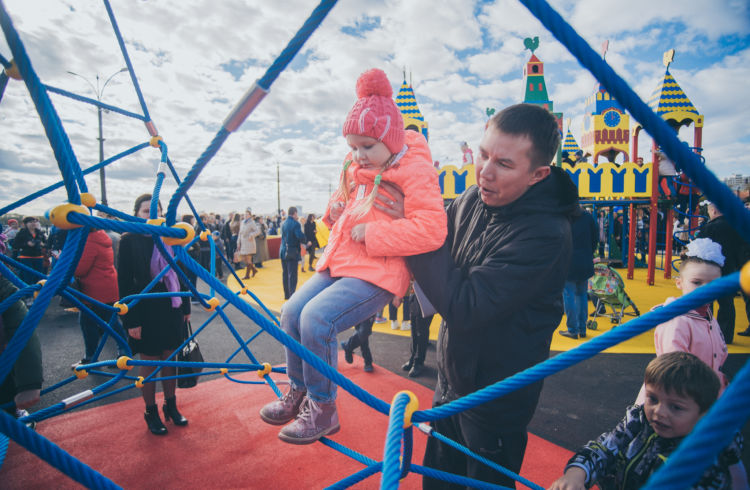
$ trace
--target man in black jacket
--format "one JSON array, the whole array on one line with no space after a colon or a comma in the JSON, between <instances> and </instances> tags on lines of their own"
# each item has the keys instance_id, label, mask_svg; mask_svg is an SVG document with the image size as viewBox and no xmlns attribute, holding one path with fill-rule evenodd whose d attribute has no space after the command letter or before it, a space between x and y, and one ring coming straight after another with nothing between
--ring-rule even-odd
<instances>
[{"instance_id":1,"label":"man in black jacket","mask_svg":"<svg viewBox=\"0 0 750 490\"><path fill-rule=\"evenodd\" d=\"M425 296L443 318L438 339L438 383L433 401L434 406L448 403L508 377L547 359L552 335L563 317L562 292L571 257L570 217L577 207L577 190L565 172L550 165L560 141L557 123L549 111L536 105L520 104L505 109L491 118L481 142L475 168L477 185L468 189L448 207L448 236L444 245L434 252L406 259ZM520 469L527 441L526 428L535 411L542 386L539 382L450 417L432 422L433 429L479 454L517 473ZM428 441L424 462L426 466L492 483L513 487L513 480L431 437ZM377 206L399 216L401 198L390 186L392 195ZM424 488L456 488L442 481L424 478Z\"/></svg>"}]
</instances>

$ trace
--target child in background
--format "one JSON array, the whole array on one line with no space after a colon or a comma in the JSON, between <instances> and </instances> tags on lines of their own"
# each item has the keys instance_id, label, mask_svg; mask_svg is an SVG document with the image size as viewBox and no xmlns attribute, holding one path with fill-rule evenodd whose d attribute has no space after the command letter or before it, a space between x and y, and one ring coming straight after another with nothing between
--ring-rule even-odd
<instances>
[{"instance_id":1,"label":"child in background","mask_svg":"<svg viewBox=\"0 0 750 490\"><path fill-rule=\"evenodd\" d=\"M372 327L375 320L375 315L360 323L355 326L355 333L347 340L340 343L345 355L345 361L351 365L353 362L353 351L359 346L364 362L364 366L363 370L366 372L373 372L372 360L372 355L369 346L369 338L372 332Z\"/></svg>"},{"instance_id":2,"label":"child in background","mask_svg":"<svg viewBox=\"0 0 750 490\"><path fill-rule=\"evenodd\" d=\"M563 490L586 489L597 483L603 490L614 488L638 489L642 487L653 473L661 466L717 398L720 384L715 372L694 355L684 352L672 352L653 359L647 366L644 377L646 397L646 404L629 407L624 418L613 431L604 433L595 441L590 441L569 460L562 477L552 483L551 490ZM713 463L690 488L732 489L729 466L738 463L743 444L742 437L738 432L733 442L721 452Z\"/></svg>"},{"instance_id":3,"label":"child in background","mask_svg":"<svg viewBox=\"0 0 750 490\"><path fill-rule=\"evenodd\" d=\"M332 197L323 219L327 226L332 227L328 244L317 265L315 274L283 305L280 326L288 334L335 369L338 361L336 334L373 316L394 298L404 297L411 277L403 256L425 253L440 248L447 234L447 221L437 176L426 140L418 132L404 131L402 115L392 99L392 88L383 70L371 69L360 76L356 86L358 99L345 120L343 132L351 151L346 157L338 191ZM337 391L334 383L287 348L287 372L292 386L285 396L264 406L259 414L266 423L281 425L294 421L280 430L279 439L292 444L309 444L340 429L335 401ZM396 184L404 194L405 218L396 220L374 206L381 180Z\"/></svg>"},{"instance_id":4,"label":"child in background","mask_svg":"<svg viewBox=\"0 0 750 490\"><path fill-rule=\"evenodd\" d=\"M689 352L696 356L714 370L720 381L720 394L726 388L727 380L721 369L728 355L727 347L717 321L712 313L710 304L706 304L657 326L654 332L655 351L657 356L670 352L677 351ZM681 258L680 275L675 281L684 296L701 286L721 277L721 267L724 263L724 257L719 244L707 238L700 238L690 242ZM646 401L645 387L642 387L635 404L642 404ZM663 304L668 304L676 299L671 297Z\"/></svg>"},{"instance_id":5,"label":"child in background","mask_svg":"<svg viewBox=\"0 0 750 490\"><path fill-rule=\"evenodd\" d=\"M222 265L223 261L221 257L226 255L226 248L223 240L222 240L220 232L217 230L212 232L211 236L214 242L216 250L215 257L215 269L216 275L219 279L223 279L223 267Z\"/></svg>"}]
</instances>

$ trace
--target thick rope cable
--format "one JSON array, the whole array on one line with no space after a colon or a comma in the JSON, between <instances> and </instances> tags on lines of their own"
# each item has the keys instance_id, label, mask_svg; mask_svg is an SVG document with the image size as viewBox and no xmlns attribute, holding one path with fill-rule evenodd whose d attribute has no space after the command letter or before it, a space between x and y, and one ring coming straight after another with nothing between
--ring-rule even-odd
<instances>
[{"instance_id":1,"label":"thick rope cable","mask_svg":"<svg viewBox=\"0 0 750 490\"><path fill-rule=\"evenodd\" d=\"M120 489L121 487L72 456L55 444L31 430L0 410L0 431L8 435L15 442L74 480L88 488L107 489Z\"/></svg>"},{"instance_id":2,"label":"thick rope cable","mask_svg":"<svg viewBox=\"0 0 750 490\"><path fill-rule=\"evenodd\" d=\"M717 454L731 443L737 430L741 429L750 415L750 362L746 362L744 366L719 398L697 424L676 450L669 457L665 465L652 475L644 488L654 490L687 487L690 482L695 483L710 465L714 463Z\"/></svg>"},{"instance_id":3,"label":"thick rope cable","mask_svg":"<svg viewBox=\"0 0 750 490\"><path fill-rule=\"evenodd\" d=\"M410 400L409 396L405 393L399 393L391 405L390 413L383 458L383 474L381 480L381 489L397 488L401 471L399 459L401 447L401 443L404 432L404 427L405 409Z\"/></svg>"},{"instance_id":4,"label":"thick rope cable","mask_svg":"<svg viewBox=\"0 0 750 490\"><path fill-rule=\"evenodd\" d=\"M126 116L143 121L147 121L144 116L126 110L100 101L89 97L83 96L52 86L45 84L44 86L48 92L50 92L70 98L77 101L87 103L98 107L102 109L110 111Z\"/></svg>"},{"instance_id":5,"label":"thick rope cable","mask_svg":"<svg viewBox=\"0 0 750 490\"><path fill-rule=\"evenodd\" d=\"M41 190L35 192L15 202L0 209L0 216L1 216L21 206L53 191L65 185L64 179ZM124 157L142 149L150 146L148 142L138 145L101 162L100 163L88 168L82 172L85 175L92 173Z\"/></svg>"},{"instance_id":6,"label":"thick rope cable","mask_svg":"<svg viewBox=\"0 0 750 490\"><path fill-rule=\"evenodd\" d=\"M642 333L676 316L683 314L692 309L711 302L716 298L725 296L736 291L739 285L739 273L733 273L701 287L687 295L683 296L668 304L658 308L600 335L573 349L561 353L538 364L466 396L435 408L414 413L412 420L416 422L423 422L451 416L507 394L522 387L530 385L577 363L590 358L608 348Z\"/></svg>"},{"instance_id":7,"label":"thick rope cable","mask_svg":"<svg viewBox=\"0 0 750 490\"><path fill-rule=\"evenodd\" d=\"M128 69L129 74L138 99L142 109L144 118L147 122L151 120L146 103L141 90L131 61L113 11L110 4L109 0L103 0L104 5L110 20L110 21L124 60Z\"/></svg>"},{"instance_id":8,"label":"thick rope cable","mask_svg":"<svg viewBox=\"0 0 750 490\"><path fill-rule=\"evenodd\" d=\"M750 242L750 211L745 209L743 203L710 171L701 163L700 158L678 139L675 133L662 118L655 114L630 87L545 0L519 0L570 52L607 90L611 96L626 108L631 114L656 141L673 162L693 181L697 183L711 201L715 203L725 216L727 220L746 241ZM654 166L651 171L657 171Z\"/></svg>"},{"instance_id":9,"label":"thick rope cable","mask_svg":"<svg viewBox=\"0 0 750 490\"><path fill-rule=\"evenodd\" d=\"M450 473L419 465L412 464L412 471L417 474L444 481L465 487L493 490L509 490L508 487L487 483L471 478Z\"/></svg>"}]
</instances>

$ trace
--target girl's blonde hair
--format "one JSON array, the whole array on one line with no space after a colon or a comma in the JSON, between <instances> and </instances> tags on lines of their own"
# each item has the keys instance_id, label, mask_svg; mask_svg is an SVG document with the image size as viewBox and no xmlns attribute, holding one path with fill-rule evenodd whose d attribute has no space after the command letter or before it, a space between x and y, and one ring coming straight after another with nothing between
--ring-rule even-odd
<instances>
[{"instance_id":1,"label":"girl's blonde hair","mask_svg":"<svg viewBox=\"0 0 750 490\"><path fill-rule=\"evenodd\" d=\"M352 213L355 218L360 218L366 215L372 207L376 199L383 171L390 166L395 156L393 153L375 178L373 188L370 194L352 209ZM340 184L338 190L339 197L343 200L345 205L348 204L351 184L348 177L348 170L352 163L352 160L346 160L340 179Z\"/></svg>"}]
</instances>

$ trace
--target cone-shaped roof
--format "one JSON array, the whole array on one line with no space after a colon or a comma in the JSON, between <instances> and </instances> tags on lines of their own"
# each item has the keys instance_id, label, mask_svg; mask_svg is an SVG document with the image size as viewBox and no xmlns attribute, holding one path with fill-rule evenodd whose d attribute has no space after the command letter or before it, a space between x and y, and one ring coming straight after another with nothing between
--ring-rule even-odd
<instances>
[{"instance_id":1,"label":"cone-shaped roof","mask_svg":"<svg viewBox=\"0 0 750 490\"><path fill-rule=\"evenodd\" d=\"M693 104L667 69L663 79L652 94L648 104L650 108L660 116L676 112L691 113L699 116L699 113Z\"/></svg>"},{"instance_id":2,"label":"cone-shaped roof","mask_svg":"<svg viewBox=\"0 0 750 490\"><path fill-rule=\"evenodd\" d=\"M581 149L576 141L569 128L568 129L564 141L562 148L562 151L566 151L570 154L573 154Z\"/></svg>"},{"instance_id":3,"label":"cone-shaped roof","mask_svg":"<svg viewBox=\"0 0 750 490\"><path fill-rule=\"evenodd\" d=\"M396 98L396 104L403 115L417 120L424 121L424 118L419 109L413 90L409 84L404 80L400 88Z\"/></svg>"}]
</instances>

